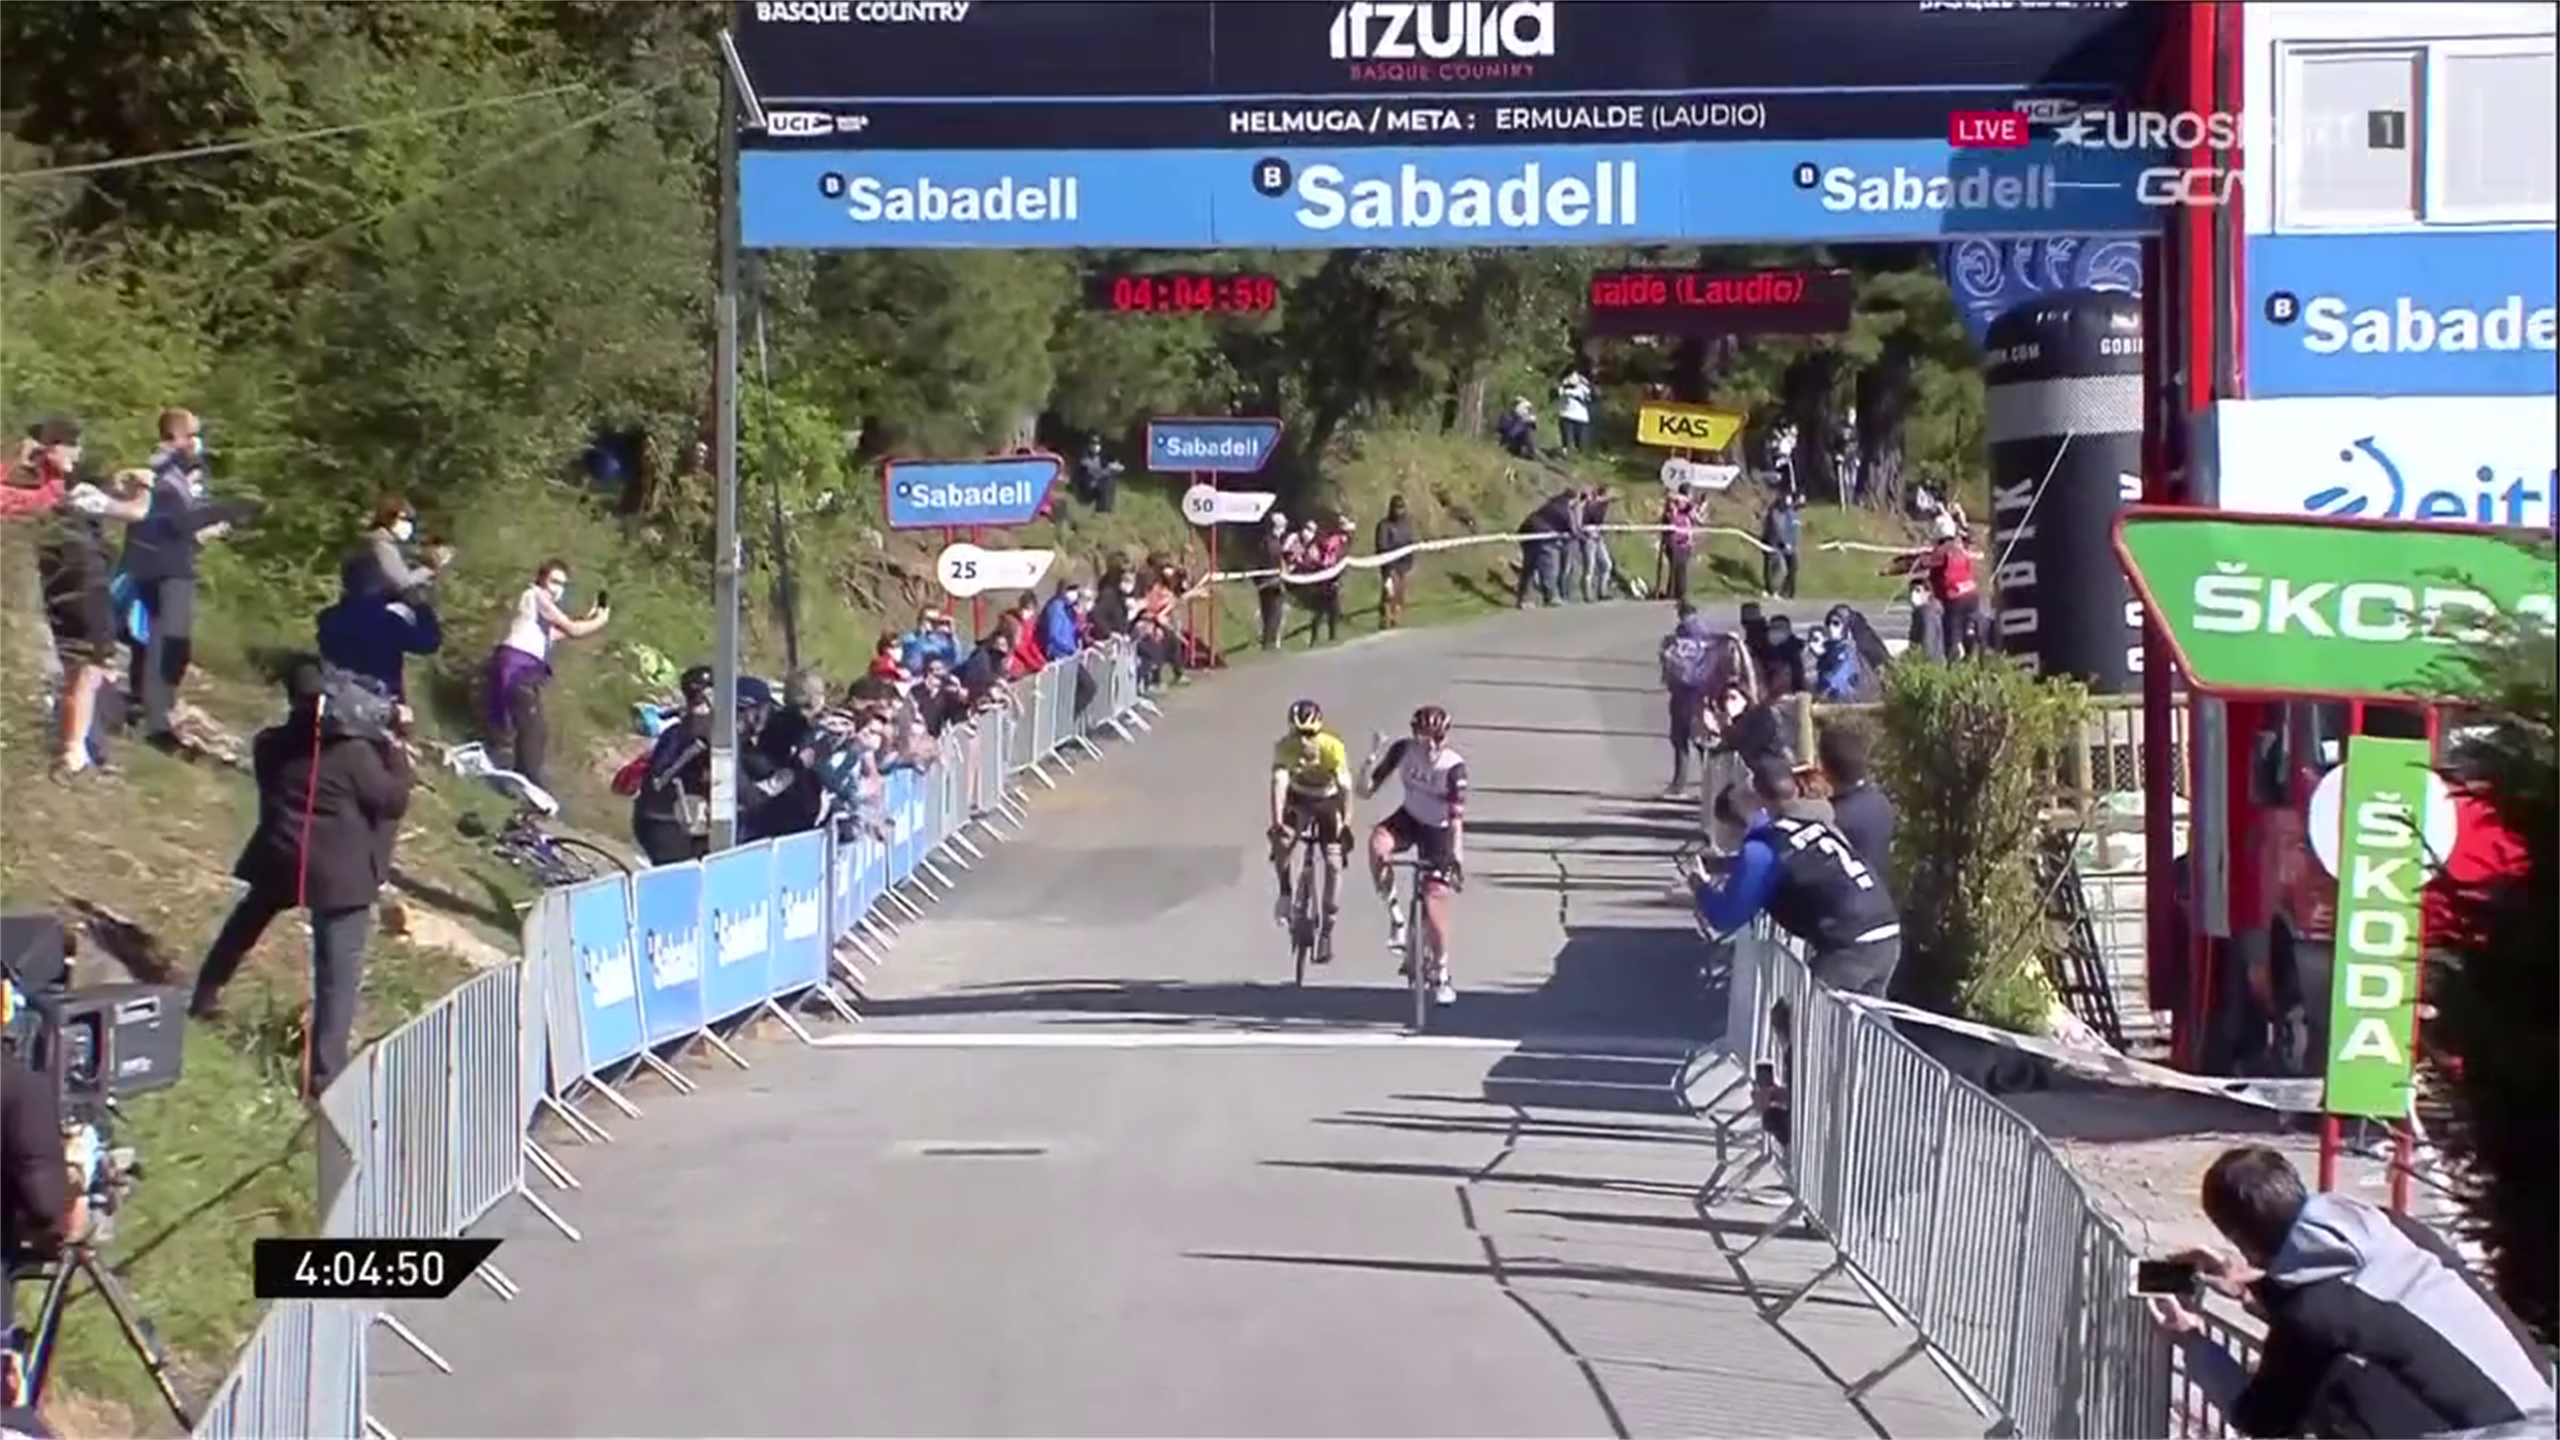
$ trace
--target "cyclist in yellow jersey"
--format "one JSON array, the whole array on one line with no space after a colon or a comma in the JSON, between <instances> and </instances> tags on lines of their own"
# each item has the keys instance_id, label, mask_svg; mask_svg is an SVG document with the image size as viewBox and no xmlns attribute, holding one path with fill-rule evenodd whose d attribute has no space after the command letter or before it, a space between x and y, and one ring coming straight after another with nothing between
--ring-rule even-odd
<instances>
[{"instance_id":1,"label":"cyclist in yellow jersey","mask_svg":"<svg viewBox=\"0 0 2560 1440\"><path fill-rule=\"evenodd\" d=\"M1353 784L1347 746L1327 726L1319 705L1303 698L1289 706L1289 732L1274 746L1269 797L1271 858L1277 883L1274 920L1286 926L1293 908L1291 858L1300 837L1311 833L1319 841L1323 861L1322 904L1327 938L1336 909L1338 877L1348 862L1350 842L1349 809ZM1330 943L1318 945L1316 958L1320 963L1330 959Z\"/></svg>"}]
</instances>

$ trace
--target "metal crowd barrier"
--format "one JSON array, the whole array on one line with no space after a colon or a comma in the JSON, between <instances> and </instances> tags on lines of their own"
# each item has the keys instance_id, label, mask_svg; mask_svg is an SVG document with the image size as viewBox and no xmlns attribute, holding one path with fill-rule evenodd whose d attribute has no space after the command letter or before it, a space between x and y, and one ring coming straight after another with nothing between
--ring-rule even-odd
<instances>
[{"instance_id":1,"label":"metal crowd barrier","mask_svg":"<svg viewBox=\"0 0 2560 1440\"><path fill-rule=\"evenodd\" d=\"M726 1036L764 1017L809 1041L799 1015L814 1007L854 1023L865 967L882 962L899 934L1026 817L1022 786L1102 755L1095 736L1144 734L1156 709L1139 694L1134 651L1115 643L1054 664L1013 686L1010 703L946 734L931 768L893 773L855 827L746 845L699 861L609 877L540 895L523 920L524 958L481 972L361 1054L319 1100L321 1233L338 1237L458 1237L506 1200L522 1200L573 1242L582 1236L534 1187L574 1191L579 1182L536 1136L544 1116L591 1144L612 1139L591 1112L596 1102L635 1119L641 1109L618 1087L645 1070L682 1095L697 1089L676 1062L703 1049L748 1068ZM193 1432L204 1440L344 1440L389 1434L368 1412L367 1361L372 1332L385 1329L445 1374L453 1367L421 1336L377 1304L286 1302L271 1306ZM505 1271L485 1265L476 1276L502 1299L518 1293Z\"/></svg>"},{"instance_id":2,"label":"metal crowd barrier","mask_svg":"<svg viewBox=\"0 0 2560 1440\"><path fill-rule=\"evenodd\" d=\"M1791 1225L1810 1224L1833 1249L1830 1264L1774 1307L1781 1317L1831 1278L1844 1277L1911 1336L1894 1358L1848 1386L1856 1398L1914 1359L1931 1362L1992 1422L1994 1434L2150 1437L2222 1433L2221 1422L2173 1372L2172 1349L2127 1285L2137 1253L2117 1223L2092 1202L2051 1143L2007 1108L1927 1055L1866 1004L1815 984L1800 958L1766 927L1733 943L1727 1047L1747 1075L1764 1064L1788 1095L1786 1142L1771 1138L1752 1113L1718 1118L1720 1163L1707 1193L1728 1196L1774 1169L1788 1193L1783 1213L1742 1248L1744 1254ZM1779 1000L1788 1014L1783 1037L1772 1019Z\"/></svg>"}]
</instances>

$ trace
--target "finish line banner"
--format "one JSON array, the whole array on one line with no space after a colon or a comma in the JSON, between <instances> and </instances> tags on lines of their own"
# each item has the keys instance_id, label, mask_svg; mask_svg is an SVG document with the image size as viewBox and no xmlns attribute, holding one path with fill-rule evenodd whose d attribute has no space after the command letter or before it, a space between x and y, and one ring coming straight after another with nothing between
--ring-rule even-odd
<instances>
[{"instance_id":1,"label":"finish line banner","mask_svg":"<svg viewBox=\"0 0 2560 1440\"><path fill-rule=\"evenodd\" d=\"M1955 152L1937 140L1641 145L1153 151L754 151L741 156L742 243L756 249L987 248L1342 248L1490 245L1913 241L2048 234L2150 234L2164 213L2139 200L2133 182L2155 156L2040 144L2003 152Z\"/></svg>"}]
</instances>

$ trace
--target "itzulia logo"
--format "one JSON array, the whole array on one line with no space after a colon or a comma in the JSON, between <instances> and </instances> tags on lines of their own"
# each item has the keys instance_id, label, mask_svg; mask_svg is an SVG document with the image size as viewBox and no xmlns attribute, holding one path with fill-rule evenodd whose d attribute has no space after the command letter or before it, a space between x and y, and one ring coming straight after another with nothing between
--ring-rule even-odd
<instances>
[{"instance_id":1,"label":"itzulia logo","mask_svg":"<svg viewBox=\"0 0 2560 1440\"><path fill-rule=\"evenodd\" d=\"M2507 604L2480 590L2458 585L2413 584L2386 580L2297 580L2286 576L2253 574L2244 562L2217 562L2212 571L2195 579L2191 596L2191 627L2201 633L2394 644L2417 640L2443 644L2477 643L2491 636L2489 623L2504 613L2551 627L2560 616L2560 601L2544 591L2516 596Z\"/></svg>"},{"instance_id":2,"label":"itzulia logo","mask_svg":"<svg viewBox=\"0 0 2560 1440\"><path fill-rule=\"evenodd\" d=\"M2520 476L2502 481L2493 466L2482 464L2461 481L2441 486L2411 485L2399 463L2369 435L2355 439L2336 453L2345 478L2310 491L2302 505L2308 513L2334 517L2439 521L2517 528L2549 529L2552 524L2555 484L2560 484L2560 475Z\"/></svg>"}]
</instances>

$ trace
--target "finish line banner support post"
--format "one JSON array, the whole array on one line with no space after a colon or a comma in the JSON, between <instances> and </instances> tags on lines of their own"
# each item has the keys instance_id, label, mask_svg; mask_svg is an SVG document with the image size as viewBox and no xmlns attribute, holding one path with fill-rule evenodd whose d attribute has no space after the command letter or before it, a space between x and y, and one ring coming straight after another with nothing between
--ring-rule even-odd
<instances>
[{"instance_id":1,"label":"finish line banner support post","mask_svg":"<svg viewBox=\"0 0 2560 1440\"><path fill-rule=\"evenodd\" d=\"M1184 519L1201 533L1209 574L1217 574L1220 556L1219 531L1225 525L1260 525L1276 504L1276 495L1265 491L1232 491L1221 488L1222 477L1259 474L1277 451L1283 428L1281 420L1271 417L1157 417L1147 422L1146 451L1150 471L1187 474L1191 482L1181 499ZM1194 611L1195 630L1203 627L1211 666L1219 663L1219 607L1212 586L1200 598L1207 608L1205 628Z\"/></svg>"}]
</instances>

